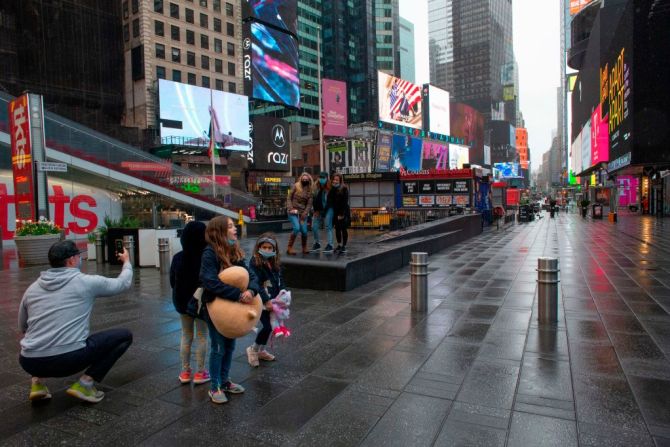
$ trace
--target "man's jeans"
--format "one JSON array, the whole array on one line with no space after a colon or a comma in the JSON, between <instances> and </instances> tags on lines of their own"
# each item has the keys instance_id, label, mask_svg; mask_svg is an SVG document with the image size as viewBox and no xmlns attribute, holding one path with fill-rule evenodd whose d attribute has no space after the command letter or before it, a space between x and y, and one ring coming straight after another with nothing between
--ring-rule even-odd
<instances>
[{"instance_id":1,"label":"man's jeans","mask_svg":"<svg viewBox=\"0 0 670 447\"><path fill-rule=\"evenodd\" d=\"M333 245L333 209L329 208L325 213L325 217L323 216L323 212L320 212L318 216L315 215L313 216L312 229L315 243L319 243L320 239L319 230L323 221L326 232L326 236L328 245Z\"/></svg>"}]
</instances>

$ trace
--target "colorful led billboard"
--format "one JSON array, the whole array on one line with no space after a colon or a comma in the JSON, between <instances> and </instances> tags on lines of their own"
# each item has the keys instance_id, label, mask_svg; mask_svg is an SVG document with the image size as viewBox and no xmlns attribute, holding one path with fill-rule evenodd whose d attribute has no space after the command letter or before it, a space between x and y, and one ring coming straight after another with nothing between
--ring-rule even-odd
<instances>
[{"instance_id":1,"label":"colorful led billboard","mask_svg":"<svg viewBox=\"0 0 670 447\"><path fill-rule=\"evenodd\" d=\"M252 98L296 108L300 108L300 90L298 44L297 40L289 34L256 22L252 22L244 24L243 56L243 77L246 94Z\"/></svg>"},{"instance_id":2,"label":"colorful led billboard","mask_svg":"<svg viewBox=\"0 0 670 447\"><path fill-rule=\"evenodd\" d=\"M380 172L388 172L390 169L390 160L391 156L392 140L393 136L392 134L379 132L377 136L376 152L375 159L375 171Z\"/></svg>"},{"instance_id":3,"label":"colorful led billboard","mask_svg":"<svg viewBox=\"0 0 670 447\"><path fill-rule=\"evenodd\" d=\"M483 115L473 108L467 105L459 103L452 103L450 106L450 131L452 136L462 138L465 145L471 147L470 158L475 163L483 164L485 156L484 151L484 119Z\"/></svg>"},{"instance_id":4,"label":"colorful led billboard","mask_svg":"<svg viewBox=\"0 0 670 447\"><path fill-rule=\"evenodd\" d=\"M521 178L519 170L519 164L511 162L506 162L502 163L494 163L494 178L505 179Z\"/></svg>"},{"instance_id":5,"label":"colorful led billboard","mask_svg":"<svg viewBox=\"0 0 670 447\"><path fill-rule=\"evenodd\" d=\"M602 106L600 103L596 108L591 118L591 165L595 165L602 162L609 162L609 132L608 121L602 117Z\"/></svg>"},{"instance_id":6,"label":"colorful led billboard","mask_svg":"<svg viewBox=\"0 0 670 447\"><path fill-rule=\"evenodd\" d=\"M429 140L423 140L422 170L431 169L448 169L449 155L449 146L447 143Z\"/></svg>"},{"instance_id":7,"label":"colorful led billboard","mask_svg":"<svg viewBox=\"0 0 670 447\"><path fill-rule=\"evenodd\" d=\"M347 91L345 82L327 79L322 79L323 129L323 136L333 136L346 137L348 124L347 116L348 112L347 107Z\"/></svg>"},{"instance_id":8,"label":"colorful led billboard","mask_svg":"<svg viewBox=\"0 0 670 447\"><path fill-rule=\"evenodd\" d=\"M423 85L423 91L424 111L428 105L427 115L423 117L424 121L424 129L431 132L443 135L450 135L450 97L449 92L428 84Z\"/></svg>"},{"instance_id":9,"label":"colorful led billboard","mask_svg":"<svg viewBox=\"0 0 670 447\"><path fill-rule=\"evenodd\" d=\"M523 128L516 128L516 142L517 152L519 156L519 161L521 169L527 170L529 165L528 158L528 134L527 129Z\"/></svg>"},{"instance_id":10,"label":"colorful led billboard","mask_svg":"<svg viewBox=\"0 0 670 447\"><path fill-rule=\"evenodd\" d=\"M245 96L159 79L159 117L162 144L170 144L207 147L212 136L220 149L236 151L250 151L248 98Z\"/></svg>"},{"instance_id":11,"label":"colorful led billboard","mask_svg":"<svg viewBox=\"0 0 670 447\"><path fill-rule=\"evenodd\" d=\"M418 129L422 129L422 107L421 88L417 85L399 78L392 76L382 72L378 72L378 94L379 120L386 122L410 127Z\"/></svg>"},{"instance_id":12,"label":"colorful led billboard","mask_svg":"<svg viewBox=\"0 0 670 447\"><path fill-rule=\"evenodd\" d=\"M569 5L570 11L570 15L573 16L577 14L585 7L595 0L570 0Z\"/></svg>"},{"instance_id":13,"label":"colorful led billboard","mask_svg":"<svg viewBox=\"0 0 670 447\"><path fill-rule=\"evenodd\" d=\"M591 121L589 120L585 125L580 133L581 139L582 171L589 169L591 166Z\"/></svg>"},{"instance_id":14,"label":"colorful led billboard","mask_svg":"<svg viewBox=\"0 0 670 447\"><path fill-rule=\"evenodd\" d=\"M296 34L297 24L297 0L242 0L242 10L243 20L252 19L265 23L286 31Z\"/></svg>"},{"instance_id":15,"label":"colorful led billboard","mask_svg":"<svg viewBox=\"0 0 670 447\"><path fill-rule=\"evenodd\" d=\"M420 138L416 138L405 135L393 135L390 171L399 171L403 169L411 171L417 171L421 169L422 141Z\"/></svg>"},{"instance_id":16,"label":"colorful led billboard","mask_svg":"<svg viewBox=\"0 0 670 447\"><path fill-rule=\"evenodd\" d=\"M463 169L464 165L465 164L469 163L469 148L466 146L454 144L449 144L449 169Z\"/></svg>"}]
</instances>

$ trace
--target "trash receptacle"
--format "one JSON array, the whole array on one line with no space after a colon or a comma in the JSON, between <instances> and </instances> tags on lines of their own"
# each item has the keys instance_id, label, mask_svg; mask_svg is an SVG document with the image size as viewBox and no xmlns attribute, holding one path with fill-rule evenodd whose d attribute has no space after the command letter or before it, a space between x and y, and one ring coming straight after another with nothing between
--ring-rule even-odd
<instances>
[{"instance_id":1,"label":"trash receptacle","mask_svg":"<svg viewBox=\"0 0 670 447\"><path fill-rule=\"evenodd\" d=\"M598 204L593 204L592 207L592 217L595 219L602 219L603 217L603 209L602 205Z\"/></svg>"}]
</instances>

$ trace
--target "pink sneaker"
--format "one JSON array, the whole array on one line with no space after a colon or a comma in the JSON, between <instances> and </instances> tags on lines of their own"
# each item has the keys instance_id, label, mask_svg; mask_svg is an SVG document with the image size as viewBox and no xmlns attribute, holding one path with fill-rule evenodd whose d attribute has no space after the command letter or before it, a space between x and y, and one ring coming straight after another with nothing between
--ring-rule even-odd
<instances>
[{"instance_id":1,"label":"pink sneaker","mask_svg":"<svg viewBox=\"0 0 670 447\"><path fill-rule=\"evenodd\" d=\"M187 370L183 370L180 374L178 380L183 384L187 384L191 382L192 378L191 370L189 369Z\"/></svg>"},{"instance_id":2,"label":"pink sneaker","mask_svg":"<svg viewBox=\"0 0 670 447\"><path fill-rule=\"evenodd\" d=\"M209 382L211 379L209 374L208 371L204 370L202 371L196 372L194 376L193 382L197 385Z\"/></svg>"}]
</instances>

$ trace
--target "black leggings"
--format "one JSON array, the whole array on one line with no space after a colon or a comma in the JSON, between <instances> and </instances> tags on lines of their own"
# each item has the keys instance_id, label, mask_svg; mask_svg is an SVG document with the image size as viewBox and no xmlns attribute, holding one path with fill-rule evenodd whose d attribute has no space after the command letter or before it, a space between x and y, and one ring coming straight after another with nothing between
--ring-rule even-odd
<instances>
[{"instance_id":1,"label":"black leggings","mask_svg":"<svg viewBox=\"0 0 670 447\"><path fill-rule=\"evenodd\" d=\"M340 242L342 246L346 246L348 241L348 234L347 225L344 219L340 220L335 217L334 220L334 225L335 227L336 239L339 246Z\"/></svg>"},{"instance_id":2,"label":"black leggings","mask_svg":"<svg viewBox=\"0 0 670 447\"><path fill-rule=\"evenodd\" d=\"M86 369L85 374L89 375L97 382L102 381L105 376L116 362L125 352L132 343L133 339L131 332L125 329L112 329L91 335L87 338L85 347L68 353L45 357L28 357L20 356L19 361L23 369L32 376L41 378L58 377L67 377Z\"/></svg>"},{"instance_id":3,"label":"black leggings","mask_svg":"<svg viewBox=\"0 0 670 447\"><path fill-rule=\"evenodd\" d=\"M263 327L257 335L255 342L258 345L267 345L268 340L272 331L270 320L270 312L266 310L263 310L260 319L260 323L261 321Z\"/></svg>"}]
</instances>

